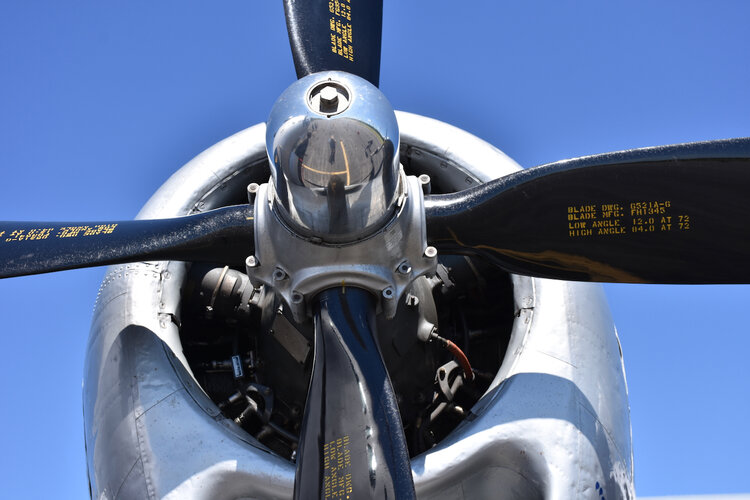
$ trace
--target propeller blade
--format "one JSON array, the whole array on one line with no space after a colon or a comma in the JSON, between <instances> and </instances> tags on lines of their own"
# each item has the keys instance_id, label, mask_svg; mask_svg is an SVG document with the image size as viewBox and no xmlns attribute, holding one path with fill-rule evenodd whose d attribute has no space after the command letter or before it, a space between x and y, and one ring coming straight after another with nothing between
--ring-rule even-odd
<instances>
[{"instance_id":1,"label":"propeller blade","mask_svg":"<svg viewBox=\"0 0 750 500\"><path fill-rule=\"evenodd\" d=\"M750 283L750 204L746 201L750 190L750 137L631 150L562 161L521 171L460 193L427 197L425 201L428 239L435 246L446 251L483 254L510 272L540 277L579 281L638 283L705 284Z\"/></svg>"},{"instance_id":2,"label":"propeller blade","mask_svg":"<svg viewBox=\"0 0 750 500\"><path fill-rule=\"evenodd\" d=\"M397 499L416 499L409 458L401 420L393 389L378 348L374 326L375 300L368 292L350 286L322 291L316 298L314 359L298 452L294 499L346 498Z\"/></svg>"},{"instance_id":3,"label":"propeller blade","mask_svg":"<svg viewBox=\"0 0 750 500\"><path fill-rule=\"evenodd\" d=\"M0 278L43 273L70 269L148 260L218 261L241 264L254 248L253 213L249 205L241 205L178 218L113 222L0 222Z\"/></svg>"},{"instance_id":4,"label":"propeller blade","mask_svg":"<svg viewBox=\"0 0 750 500\"><path fill-rule=\"evenodd\" d=\"M358 0L354 2L343 0L284 0L285 13L288 31L296 72L298 78L321 71L336 70L348 72L366 79L377 87L379 82L382 29L382 0Z\"/></svg>"}]
</instances>

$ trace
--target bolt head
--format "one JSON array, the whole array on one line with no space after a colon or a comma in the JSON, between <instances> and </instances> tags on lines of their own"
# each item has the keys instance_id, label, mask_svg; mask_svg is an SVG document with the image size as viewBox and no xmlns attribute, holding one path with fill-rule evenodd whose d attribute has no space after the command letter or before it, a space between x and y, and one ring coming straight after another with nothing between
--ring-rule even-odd
<instances>
[{"instance_id":1,"label":"bolt head","mask_svg":"<svg viewBox=\"0 0 750 500\"><path fill-rule=\"evenodd\" d=\"M403 274L405 275L410 273L412 269L408 262L404 261L399 265L397 269L398 273Z\"/></svg>"},{"instance_id":2,"label":"bolt head","mask_svg":"<svg viewBox=\"0 0 750 500\"><path fill-rule=\"evenodd\" d=\"M318 84L311 89L308 99L308 106L315 112L329 116L341 113L349 107L350 103L350 93L344 85L338 82L329 79Z\"/></svg>"},{"instance_id":3,"label":"bolt head","mask_svg":"<svg viewBox=\"0 0 750 500\"><path fill-rule=\"evenodd\" d=\"M332 106L336 105L338 100L339 94L337 90L334 86L329 85L324 87L320 92L320 98L322 103L326 105Z\"/></svg>"}]
</instances>

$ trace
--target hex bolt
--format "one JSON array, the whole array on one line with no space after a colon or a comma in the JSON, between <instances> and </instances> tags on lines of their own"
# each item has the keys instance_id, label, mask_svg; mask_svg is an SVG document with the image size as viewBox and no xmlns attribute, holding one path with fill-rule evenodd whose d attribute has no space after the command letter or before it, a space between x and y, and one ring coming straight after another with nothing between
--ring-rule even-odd
<instances>
[{"instance_id":1,"label":"hex bolt","mask_svg":"<svg viewBox=\"0 0 750 500\"><path fill-rule=\"evenodd\" d=\"M331 116L345 111L350 106L350 96L348 91L345 86L338 82L330 79L319 83L313 87L308 96L308 106L315 112Z\"/></svg>"},{"instance_id":2,"label":"hex bolt","mask_svg":"<svg viewBox=\"0 0 750 500\"><path fill-rule=\"evenodd\" d=\"M386 300L390 300L393 299L394 295L394 289L391 287L387 287L382 291L382 295Z\"/></svg>"},{"instance_id":3,"label":"hex bolt","mask_svg":"<svg viewBox=\"0 0 750 500\"><path fill-rule=\"evenodd\" d=\"M283 269L277 267L273 272L272 276L274 281L279 281L284 280L287 276L287 275Z\"/></svg>"},{"instance_id":4,"label":"hex bolt","mask_svg":"<svg viewBox=\"0 0 750 500\"><path fill-rule=\"evenodd\" d=\"M337 89L333 85L328 85L321 89L319 96L320 96L321 108L331 109L335 110L338 106L339 93Z\"/></svg>"},{"instance_id":5,"label":"hex bolt","mask_svg":"<svg viewBox=\"0 0 750 500\"><path fill-rule=\"evenodd\" d=\"M256 183L252 183L248 184L247 189L248 200L251 205L255 203L254 202L260 186Z\"/></svg>"},{"instance_id":6,"label":"hex bolt","mask_svg":"<svg viewBox=\"0 0 750 500\"><path fill-rule=\"evenodd\" d=\"M431 246L427 246L424 251L424 257L431 259L436 257L437 255L437 250L435 247Z\"/></svg>"},{"instance_id":7,"label":"hex bolt","mask_svg":"<svg viewBox=\"0 0 750 500\"><path fill-rule=\"evenodd\" d=\"M431 179L429 175L425 174L421 174L418 178L424 194L428 196L431 192Z\"/></svg>"},{"instance_id":8,"label":"hex bolt","mask_svg":"<svg viewBox=\"0 0 750 500\"><path fill-rule=\"evenodd\" d=\"M408 262L409 261L404 261L398 266L397 271L398 273L406 275L410 273L412 269Z\"/></svg>"}]
</instances>

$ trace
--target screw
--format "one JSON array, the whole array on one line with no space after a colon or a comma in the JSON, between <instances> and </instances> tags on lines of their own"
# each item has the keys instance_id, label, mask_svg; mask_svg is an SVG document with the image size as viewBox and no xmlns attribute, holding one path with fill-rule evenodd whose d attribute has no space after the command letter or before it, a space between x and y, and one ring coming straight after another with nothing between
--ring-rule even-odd
<instances>
[{"instance_id":1,"label":"screw","mask_svg":"<svg viewBox=\"0 0 750 500\"><path fill-rule=\"evenodd\" d=\"M425 249L424 254L425 257L431 259L436 257L437 255L437 251L435 247L431 246L427 246Z\"/></svg>"},{"instance_id":2,"label":"screw","mask_svg":"<svg viewBox=\"0 0 750 500\"><path fill-rule=\"evenodd\" d=\"M291 297L292 303L297 304L302 303L304 299L304 295L300 293L301 292L293 291Z\"/></svg>"},{"instance_id":3,"label":"screw","mask_svg":"<svg viewBox=\"0 0 750 500\"><path fill-rule=\"evenodd\" d=\"M272 276L274 281L280 281L285 279L287 275L286 274L282 269L277 267L273 272Z\"/></svg>"},{"instance_id":4,"label":"screw","mask_svg":"<svg viewBox=\"0 0 750 500\"><path fill-rule=\"evenodd\" d=\"M382 292L383 297L387 300L388 300L392 299L394 295L394 291L392 287L386 287Z\"/></svg>"},{"instance_id":5,"label":"screw","mask_svg":"<svg viewBox=\"0 0 750 500\"><path fill-rule=\"evenodd\" d=\"M398 273L403 274L408 274L410 273L412 269L408 262L409 261L404 261L398 266L397 271Z\"/></svg>"},{"instance_id":6,"label":"screw","mask_svg":"<svg viewBox=\"0 0 750 500\"><path fill-rule=\"evenodd\" d=\"M251 268L258 267L259 263L256 257L252 255L246 258L246 267Z\"/></svg>"}]
</instances>

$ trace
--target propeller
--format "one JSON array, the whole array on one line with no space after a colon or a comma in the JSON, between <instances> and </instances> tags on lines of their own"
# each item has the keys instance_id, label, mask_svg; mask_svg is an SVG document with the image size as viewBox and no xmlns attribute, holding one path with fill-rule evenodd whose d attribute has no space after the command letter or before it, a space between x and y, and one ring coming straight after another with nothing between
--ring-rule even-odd
<instances>
[{"instance_id":1,"label":"propeller","mask_svg":"<svg viewBox=\"0 0 750 500\"><path fill-rule=\"evenodd\" d=\"M661 283L750 283L748 218L750 209L744 200L750 185L750 138L745 138L633 150L562 161L521 171L457 194L426 196L425 203L428 241L443 251L480 254L510 272L541 277L581 281ZM350 287L325 290L314 299L316 336L313 374L308 392L297 462L295 498L323 498L335 478L354 494L375 498L414 498L414 490L406 445L393 390L376 343L373 323L374 299L365 291ZM0 278L143 260L221 261L240 265L253 248L253 212L246 204L178 218L101 223L0 222ZM347 465L341 470L330 465L333 456Z\"/></svg>"},{"instance_id":2,"label":"propeller","mask_svg":"<svg viewBox=\"0 0 750 500\"><path fill-rule=\"evenodd\" d=\"M241 264L254 246L253 211L247 204L177 218L110 222L0 222L0 278L44 273L72 269L138 261L152 260L217 261Z\"/></svg>"},{"instance_id":3,"label":"propeller","mask_svg":"<svg viewBox=\"0 0 750 500\"><path fill-rule=\"evenodd\" d=\"M512 273L568 280L647 283L750 283L750 239L746 225L750 211L744 200L750 186L750 139L735 139L625 151L563 161L528 169L459 193L425 197L428 242L442 251L482 255ZM378 348L374 326L375 300L366 290L342 287L322 291L314 299L315 353L297 460L295 498L327 498L343 490L345 498L415 498L411 469L395 395ZM0 222L0 278L143 260L219 261L240 266L254 247L253 212L246 204L173 219L86 223ZM297 77L328 70L347 71L378 85L380 67L382 1L310 0L284 0L287 25Z\"/></svg>"},{"instance_id":4,"label":"propeller","mask_svg":"<svg viewBox=\"0 0 750 500\"><path fill-rule=\"evenodd\" d=\"M525 170L456 194L428 197L425 202L429 241L440 250L481 254L510 272L540 277L579 281L682 284L750 283L750 234L747 223L750 213L746 199L750 186L750 138L744 138L630 150L562 161Z\"/></svg>"},{"instance_id":5,"label":"propeller","mask_svg":"<svg viewBox=\"0 0 750 500\"><path fill-rule=\"evenodd\" d=\"M294 499L331 498L341 492L341 498L416 498L405 437L393 389L376 342L373 317L376 303L367 291L343 287L323 291L314 299L315 321L315 351L312 375L308 391L298 452ZM332 1L284 0L287 27L296 71L298 78L322 71L339 70L359 76L378 86L379 81L382 21L382 0Z\"/></svg>"},{"instance_id":6,"label":"propeller","mask_svg":"<svg viewBox=\"0 0 750 500\"><path fill-rule=\"evenodd\" d=\"M359 0L355 1L341 0L330 1L326 0L284 0L287 27L297 76L299 78L321 71L336 70L344 71L362 77L378 87L380 68L383 6L381 0Z\"/></svg>"},{"instance_id":7,"label":"propeller","mask_svg":"<svg viewBox=\"0 0 750 500\"><path fill-rule=\"evenodd\" d=\"M373 296L367 291L350 286L324 290L315 299L315 335L313 368L298 451L299 459L295 480L295 498L383 498L414 499L415 495L407 447L395 395L377 345L374 314L376 304Z\"/></svg>"}]
</instances>

